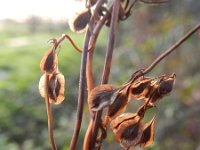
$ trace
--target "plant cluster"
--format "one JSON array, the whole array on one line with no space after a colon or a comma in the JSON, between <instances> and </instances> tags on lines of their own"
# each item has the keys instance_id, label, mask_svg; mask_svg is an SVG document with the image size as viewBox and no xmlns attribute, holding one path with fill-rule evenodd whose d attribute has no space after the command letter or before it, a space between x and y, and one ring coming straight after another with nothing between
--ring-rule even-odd
<instances>
[{"instance_id":1,"label":"plant cluster","mask_svg":"<svg viewBox=\"0 0 200 150\"><path fill-rule=\"evenodd\" d=\"M158 77L146 77L145 75L151 71L160 61L172 52L190 36L200 28L200 24L196 26L171 47L165 51L153 61L154 62L144 69L139 69L132 74L129 80L120 86L116 86L108 84L114 46L118 22L127 20L131 14L131 11L136 3L140 2L148 4L159 4L167 2L162 0L116 0L112 1L100 0L86 0L86 7L82 10L74 15L69 22L71 30L78 33L86 31L83 49L78 48L71 38L65 34L58 40L52 39L53 46L48 50L42 59L40 64L40 68L44 73L40 80L39 87L41 96L46 98L45 99L48 117L48 123L50 139L52 145L52 149L56 150L56 145L54 141L52 125L52 117L50 104L59 104L64 100L65 82L64 76L58 71L58 63L57 48L64 39L68 39L77 51L81 52L82 56L81 59L80 74L79 87L77 111L77 118L70 146L70 150L74 150L76 147L82 120L83 112L83 107L86 88L85 83L87 83L88 95L88 106L90 113L90 122L84 140L83 149L86 150L101 149L103 141L106 137L108 123L117 141L124 149L131 149L138 145L141 147L146 147L153 143L154 135L154 125L156 113L148 123L143 123L146 111L149 109L158 107L157 102L172 91L176 77L174 73L168 76L164 74ZM102 80L100 85L95 86L93 81L92 64L93 55L95 50L96 41L101 30L104 25L110 28L109 37L106 53L103 73L102 74ZM143 104L139 107L135 113L124 113L130 99L137 100L143 100ZM104 120L103 118L103 111L106 113Z\"/></svg>"}]
</instances>

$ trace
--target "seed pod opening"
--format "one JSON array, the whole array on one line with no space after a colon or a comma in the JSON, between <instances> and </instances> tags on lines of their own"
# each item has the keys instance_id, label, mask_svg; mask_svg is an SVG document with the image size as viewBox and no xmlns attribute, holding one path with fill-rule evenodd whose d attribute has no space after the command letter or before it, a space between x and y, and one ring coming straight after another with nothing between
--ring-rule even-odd
<instances>
[{"instance_id":1,"label":"seed pod opening","mask_svg":"<svg viewBox=\"0 0 200 150\"><path fill-rule=\"evenodd\" d=\"M121 146L125 148L128 148L136 146L138 142L139 142L142 135L142 126L141 122L140 117L135 114L129 113L125 114L123 114L114 119L111 123L111 128L113 132L118 143L120 143Z\"/></svg>"},{"instance_id":2,"label":"seed pod opening","mask_svg":"<svg viewBox=\"0 0 200 150\"><path fill-rule=\"evenodd\" d=\"M111 120L112 120L124 112L126 108L127 104L128 103L130 99L130 95L128 91L130 87L130 86L127 87L124 89L120 91L116 91L115 93L116 95L113 94L114 96L113 95L111 99L113 99L113 97L115 97L113 101L109 107L108 111L106 115L106 119L109 119L106 121L107 123Z\"/></svg>"},{"instance_id":3,"label":"seed pod opening","mask_svg":"<svg viewBox=\"0 0 200 150\"><path fill-rule=\"evenodd\" d=\"M49 75L49 82L47 86L48 86L48 92L47 90L48 94L47 92L49 98L49 102L55 104L60 104L64 99L65 82L64 76L60 73L56 73L56 74ZM42 97L45 97L46 92L45 88L45 84L46 76L45 74L40 78L39 85L39 90Z\"/></svg>"},{"instance_id":4,"label":"seed pod opening","mask_svg":"<svg viewBox=\"0 0 200 150\"><path fill-rule=\"evenodd\" d=\"M145 96L149 91L149 86L151 85L151 81L154 79L151 78L141 78L143 79L139 79L139 81L135 82L131 85L130 92L130 94L135 98L133 99L139 100L144 98Z\"/></svg>"}]
</instances>

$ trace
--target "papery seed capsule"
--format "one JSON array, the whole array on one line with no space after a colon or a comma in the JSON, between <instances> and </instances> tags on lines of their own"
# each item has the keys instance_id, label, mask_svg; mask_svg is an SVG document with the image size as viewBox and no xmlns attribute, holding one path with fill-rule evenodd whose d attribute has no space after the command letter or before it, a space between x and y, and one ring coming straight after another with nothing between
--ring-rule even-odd
<instances>
[{"instance_id":1,"label":"papery seed capsule","mask_svg":"<svg viewBox=\"0 0 200 150\"><path fill-rule=\"evenodd\" d=\"M120 115L120 116L114 119L111 123L111 128L114 134L117 141L118 142L119 142L122 147L128 149L126 148L135 147L140 140L142 135L142 129L141 118L135 114L128 113L126 114Z\"/></svg>"},{"instance_id":2,"label":"papery seed capsule","mask_svg":"<svg viewBox=\"0 0 200 150\"><path fill-rule=\"evenodd\" d=\"M170 93L173 89L174 84L175 82L175 78L176 76L173 72L173 74L168 77L169 78L166 77L160 81L158 88L158 93L161 95L166 95Z\"/></svg>"},{"instance_id":3,"label":"papery seed capsule","mask_svg":"<svg viewBox=\"0 0 200 150\"><path fill-rule=\"evenodd\" d=\"M131 85L130 92L130 93L132 97L133 95L134 99L138 100L143 99L148 92L149 92L149 88L152 83L153 78L140 78L139 80L135 82Z\"/></svg>"},{"instance_id":4,"label":"papery seed capsule","mask_svg":"<svg viewBox=\"0 0 200 150\"><path fill-rule=\"evenodd\" d=\"M58 60L57 55L55 51L55 50L54 46L53 48L49 49L45 54L40 63L40 67L41 71L46 72L44 73L50 74L55 73L57 69Z\"/></svg>"},{"instance_id":5,"label":"papery seed capsule","mask_svg":"<svg viewBox=\"0 0 200 150\"><path fill-rule=\"evenodd\" d=\"M89 106L92 111L97 111L102 109L110 105L111 103L111 98L114 93L116 90L113 86L108 84L103 84L105 85L101 85L94 88L90 93L88 97L88 102Z\"/></svg>"},{"instance_id":6,"label":"papery seed capsule","mask_svg":"<svg viewBox=\"0 0 200 150\"><path fill-rule=\"evenodd\" d=\"M77 33L81 33L84 32L87 26L87 25L89 22L91 16L90 9L86 8L84 9L79 12L75 13L73 17L69 19L69 26L72 31Z\"/></svg>"},{"instance_id":7,"label":"papery seed capsule","mask_svg":"<svg viewBox=\"0 0 200 150\"><path fill-rule=\"evenodd\" d=\"M128 101L129 103L130 97L128 90L130 86L129 86L124 89L120 91L116 91L115 94L117 94L114 99L114 100L111 105L110 105L107 113L105 118L104 125L107 126L108 122L112 120L118 116L125 111Z\"/></svg>"},{"instance_id":8,"label":"papery seed capsule","mask_svg":"<svg viewBox=\"0 0 200 150\"><path fill-rule=\"evenodd\" d=\"M146 147L150 145L154 142L154 128L155 116L154 116L149 123L145 124L142 130L143 130L141 139L139 143L140 145L140 147Z\"/></svg>"},{"instance_id":9,"label":"papery seed capsule","mask_svg":"<svg viewBox=\"0 0 200 150\"><path fill-rule=\"evenodd\" d=\"M65 82L64 76L60 73L56 73L56 74L49 75L48 90L48 92L49 102L55 104L60 104L64 99ZM45 97L46 92L45 88L46 76L45 74L40 78L39 85L39 90L42 97Z\"/></svg>"},{"instance_id":10,"label":"papery seed capsule","mask_svg":"<svg viewBox=\"0 0 200 150\"><path fill-rule=\"evenodd\" d=\"M155 86L155 90L147 96L146 95L145 101L147 102L148 100L149 104L147 105L152 106L156 106L156 104L158 101L159 100L170 93L173 89L173 87L175 80L175 74L170 75L169 77L163 76L163 77L158 84L158 85Z\"/></svg>"}]
</instances>

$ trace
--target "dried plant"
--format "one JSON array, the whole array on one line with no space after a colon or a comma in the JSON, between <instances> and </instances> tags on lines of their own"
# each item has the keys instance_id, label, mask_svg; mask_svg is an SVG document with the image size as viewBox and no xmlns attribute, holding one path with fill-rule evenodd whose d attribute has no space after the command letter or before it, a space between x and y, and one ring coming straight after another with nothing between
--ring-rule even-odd
<instances>
[{"instance_id":1,"label":"dried plant","mask_svg":"<svg viewBox=\"0 0 200 150\"><path fill-rule=\"evenodd\" d=\"M168 76L164 74L158 77L146 77L147 74L162 60L172 52L200 28L200 24L194 27L177 42L158 56L147 68L135 70L126 83L116 86L108 83L117 28L119 22L128 19L136 3L141 2L144 4L161 4L169 1L163 0L115 0L111 1L101 0L85 0L86 8L75 14L68 23L72 31L79 33L85 31L85 36L83 49L78 48L74 42L69 36L65 34L58 40L52 39L53 45L46 53L42 59L40 65L41 70L45 74L40 78L39 88L41 96L45 97L48 119L49 136L52 147L53 150L56 150L56 145L54 139L52 125L52 116L50 104L59 104L64 100L65 82L64 76L58 71L58 58L56 50L57 48L64 39L68 39L77 51L82 53L81 58L80 74L77 109L77 118L70 146L70 150L75 150L78 139L82 121L83 113L83 108L86 88L88 91L88 107L90 111L90 121L84 140L83 149L86 150L101 149L102 142L106 138L107 128L110 122L110 127L114 134L117 142L125 149L130 149L137 146L146 147L153 143L154 139L154 128L156 112L155 110L154 117L147 123L142 122L147 109L158 107L158 101L172 92L176 77L174 73ZM101 30L104 25L109 27L109 37L102 76L101 85L94 85L92 72L93 52L95 49L96 41ZM129 102L133 102L140 99L143 103L135 112L125 113L124 112ZM102 112L107 110L105 117L103 119Z\"/></svg>"}]
</instances>

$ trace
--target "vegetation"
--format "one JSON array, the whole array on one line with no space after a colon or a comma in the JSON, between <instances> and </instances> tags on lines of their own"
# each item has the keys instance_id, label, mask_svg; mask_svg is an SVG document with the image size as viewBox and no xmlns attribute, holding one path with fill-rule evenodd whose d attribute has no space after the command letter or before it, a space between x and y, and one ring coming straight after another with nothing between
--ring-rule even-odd
<instances>
[{"instance_id":1,"label":"vegetation","mask_svg":"<svg viewBox=\"0 0 200 150\"><path fill-rule=\"evenodd\" d=\"M64 33L70 35L80 48L83 43L83 35L74 34L68 30L66 23L60 23L46 22L37 18L32 18L25 23L19 23L11 21L2 22L0 29L0 40L1 44L0 51L0 97L1 101L0 110L0 149L11 149L15 150L28 149L41 150L50 149L48 136L46 110L44 101L40 96L38 90L38 83L39 79L42 74L39 69L39 63L45 52L50 46L48 40L54 37L59 37ZM109 83L121 85L130 77L134 70L145 67L153 61L162 51L170 46L176 41L189 29L196 24L200 16L198 12L200 5L199 1L191 0L190 2L183 0L181 5L179 1L173 1L166 4L154 6L145 5L139 6L134 11L133 15L126 21L120 22L116 37L115 52L113 58L112 66ZM155 136L155 143L148 149L181 149L185 150L198 149L200 142L199 124L200 120L198 116L200 111L199 104L200 94L199 83L200 85L199 58L200 55L199 32L189 39L174 53L169 56L154 69L148 76L154 75L158 76L162 73L169 73L176 72L177 76L175 90L171 95L160 102L157 114ZM66 98L60 106L52 106L54 118L54 133L58 149L68 150L76 118L76 112L80 58L81 54L76 52L68 42L63 42L59 54L59 67L66 79ZM96 85L100 83L100 72L102 72L103 60L107 42L108 28L104 27L98 39L94 57L94 81ZM85 102L83 123L80 136L78 142L77 149L81 148L89 120L87 102ZM117 144L113 135L109 130L106 140L103 144L103 149L121 149ZM130 103L128 107L127 111L136 112L137 104ZM152 116L152 112L150 110L147 115Z\"/></svg>"}]
</instances>

